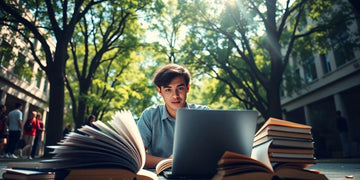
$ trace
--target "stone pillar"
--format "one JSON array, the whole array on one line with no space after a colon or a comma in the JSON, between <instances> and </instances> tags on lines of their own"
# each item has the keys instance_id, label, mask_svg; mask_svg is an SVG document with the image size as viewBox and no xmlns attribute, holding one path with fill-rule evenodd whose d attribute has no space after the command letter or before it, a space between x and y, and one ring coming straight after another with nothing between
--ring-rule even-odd
<instances>
[{"instance_id":1,"label":"stone pillar","mask_svg":"<svg viewBox=\"0 0 360 180\"><path fill-rule=\"evenodd\" d=\"M344 103L340 94L334 94L334 102L336 111L341 111L341 115L345 118L347 118L347 113L345 108Z\"/></svg>"},{"instance_id":2,"label":"stone pillar","mask_svg":"<svg viewBox=\"0 0 360 180\"><path fill-rule=\"evenodd\" d=\"M25 104L23 106L23 125L27 119L29 114L29 110L30 104L29 102L25 102Z\"/></svg>"},{"instance_id":3,"label":"stone pillar","mask_svg":"<svg viewBox=\"0 0 360 180\"><path fill-rule=\"evenodd\" d=\"M1 104L5 105L6 101L7 94L6 91L2 90L1 92L1 96L0 97L1 97L0 102Z\"/></svg>"},{"instance_id":4,"label":"stone pillar","mask_svg":"<svg viewBox=\"0 0 360 180\"><path fill-rule=\"evenodd\" d=\"M308 125L312 126L310 112L310 110L307 104L306 106L305 104L304 109L305 117L305 121L306 125Z\"/></svg>"}]
</instances>

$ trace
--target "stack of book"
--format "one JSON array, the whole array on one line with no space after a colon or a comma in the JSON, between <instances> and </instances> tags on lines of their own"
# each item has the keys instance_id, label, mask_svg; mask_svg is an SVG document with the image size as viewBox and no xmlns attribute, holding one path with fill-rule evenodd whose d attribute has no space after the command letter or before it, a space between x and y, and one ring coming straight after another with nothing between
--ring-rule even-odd
<instances>
[{"instance_id":1,"label":"stack of book","mask_svg":"<svg viewBox=\"0 0 360 180\"><path fill-rule=\"evenodd\" d=\"M284 120L273 118L269 118L261 128L256 132L254 139L253 147L256 148L260 146L266 142L271 141L270 145L268 149L269 158L272 163L279 162L297 162L308 163L310 164L315 162L314 151L314 144L313 137L311 131L311 126L301 124Z\"/></svg>"},{"instance_id":2,"label":"stack of book","mask_svg":"<svg viewBox=\"0 0 360 180\"><path fill-rule=\"evenodd\" d=\"M282 179L327 180L327 177L319 171L310 169L307 168L315 163L314 150L314 144L311 132L311 126L296 123L273 118L269 118L261 128L255 133L253 147L251 157L227 151L223 155L219 161L218 164L217 172L212 180L254 179L261 179L265 180Z\"/></svg>"}]
</instances>

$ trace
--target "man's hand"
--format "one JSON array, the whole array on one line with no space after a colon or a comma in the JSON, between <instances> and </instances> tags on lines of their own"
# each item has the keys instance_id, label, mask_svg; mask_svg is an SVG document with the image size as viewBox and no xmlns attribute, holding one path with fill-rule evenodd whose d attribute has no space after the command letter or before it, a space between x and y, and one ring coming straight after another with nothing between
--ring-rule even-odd
<instances>
[{"instance_id":1,"label":"man's hand","mask_svg":"<svg viewBox=\"0 0 360 180\"><path fill-rule=\"evenodd\" d=\"M161 160L168 159L168 158L159 157L151 155L147 153L146 154L146 159L144 168L147 169L154 169L156 166ZM172 158L172 154L170 157Z\"/></svg>"}]
</instances>

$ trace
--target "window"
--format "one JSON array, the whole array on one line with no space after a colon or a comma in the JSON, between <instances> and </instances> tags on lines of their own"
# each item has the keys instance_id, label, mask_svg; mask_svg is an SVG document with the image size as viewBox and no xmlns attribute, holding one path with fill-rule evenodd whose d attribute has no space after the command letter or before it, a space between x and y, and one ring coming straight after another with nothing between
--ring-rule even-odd
<instances>
[{"instance_id":1,"label":"window","mask_svg":"<svg viewBox=\"0 0 360 180\"><path fill-rule=\"evenodd\" d=\"M4 67L8 67L10 63L10 60L14 58L14 56L12 50L12 46L6 42L4 41L3 41L0 46L0 65Z\"/></svg>"},{"instance_id":2,"label":"window","mask_svg":"<svg viewBox=\"0 0 360 180\"><path fill-rule=\"evenodd\" d=\"M298 69L297 68L294 72L295 87L299 89L300 87L301 89L301 79L300 70Z\"/></svg>"},{"instance_id":3,"label":"window","mask_svg":"<svg viewBox=\"0 0 360 180\"><path fill-rule=\"evenodd\" d=\"M47 92L47 84L48 84L47 80L44 81L43 92Z\"/></svg>"},{"instance_id":4,"label":"window","mask_svg":"<svg viewBox=\"0 0 360 180\"><path fill-rule=\"evenodd\" d=\"M326 74L330 72L331 70L331 66L329 61L328 54L321 54L320 56L322 68L323 69L323 73Z\"/></svg>"},{"instance_id":5,"label":"window","mask_svg":"<svg viewBox=\"0 0 360 180\"><path fill-rule=\"evenodd\" d=\"M331 39L331 43L333 50L337 67L338 67L350 61L355 58L355 57L352 44L351 43L349 37L349 35L346 30L343 31L337 34L333 37Z\"/></svg>"},{"instance_id":6,"label":"window","mask_svg":"<svg viewBox=\"0 0 360 180\"><path fill-rule=\"evenodd\" d=\"M316 67L314 61L314 57L312 56L307 57L309 58L304 59L303 64L304 74L304 78L306 83L309 83L316 79L317 77Z\"/></svg>"},{"instance_id":7,"label":"window","mask_svg":"<svg viewBox=\"0 0 360 180\"><path fill-rule=\"evenodd\" d=\"M32 71L34 64L33 62L29 61L28 60L27 67L25 67L24 80L28 82L30 82L33 75L33 71Z\"/></svg>"},{"instance_id":8,"label":"window","mask_svg":"<svg viewBox=\"0 0 360 180\"><path fill-rule=\"evenodd\" d=\"M40 88L41 80L43 75L41 69L38 69L35 80L36 81L35 84L36 82L36 87Z\"/></svg>"},{"instance_id":9,"label":"window","mask_svg":"<svg viewBox=\"0 0 360 180\"><path fill-rule=\"evenodd\" d=\"M25 56L21 54L19 54L17 60L15 61L15 65L13 69L14 74L19 75L17 76L22 77L23 73L23 71L25 64Z\"/></svg>"},{"instance_id":10,"label":"window","mask_svg":"<svg viewBox=\"0 0 360 180\"><path fill-rule=\"evenodd\" d=\"M14 74L18 75L20 77L18 78L23 78L25 81L30 82L31 78L33 74L32 70L33 64L34 63L30 62L26 63L26 57L24 55L20 54L18 54L18 57L15 63L14 69L13 70Z\"/></svg>"}]
</instances>

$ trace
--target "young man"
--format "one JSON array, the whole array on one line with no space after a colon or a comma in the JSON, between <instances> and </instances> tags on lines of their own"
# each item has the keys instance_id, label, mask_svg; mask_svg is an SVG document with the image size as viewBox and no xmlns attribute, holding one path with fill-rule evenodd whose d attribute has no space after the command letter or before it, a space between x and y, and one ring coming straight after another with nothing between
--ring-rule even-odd
<instances>
[{"instance_id":1,"label":"young man","mask_svg":"<svg viewBox=\"0 0 360 180\"><path fill-rule=\"evenodd\" d=\"M343 156L344 157L346 158L350 158L352 153L351 152L351 145L350 139L348 133L348 129L347 120L341 115L341 111L336 111L336 126L339 133L340 138L342 146Z\"/></svg>"},{"instance_id":2,"label":"young man","mask_svg":"<svg viewBox=\"0 0 360 180\"><path fill-rule=\"evenodd\" d=\"M15 108L15 109L11 111L8 115L9 129L9 141L5 151L7 159L8 158L17 158L17 157L14 153L16 149L16 146L18 142L21 135L22 123L22 107L23 107L21 103L16 103Z\"/></svg>"},{"instance_id":3,"label":"young man","mask_svg":"<svg viewBox=\"0 0 360 180\"><path fill-rule=\"evenodd\" d=\"M174 130L176 114L177 109L181 108L204 109L210 109L206 106L186 103L187 93L189 92L190 84L190 73L185 67L175 64L169 64L162 67L156 72L153 80L158 92L162 97L165 103L165 104L154 105L144 110L137 124L147 152L146 159L145 168L154 168L158 162L172 156L173 144Z\"/></svg>"}]
</instances>

